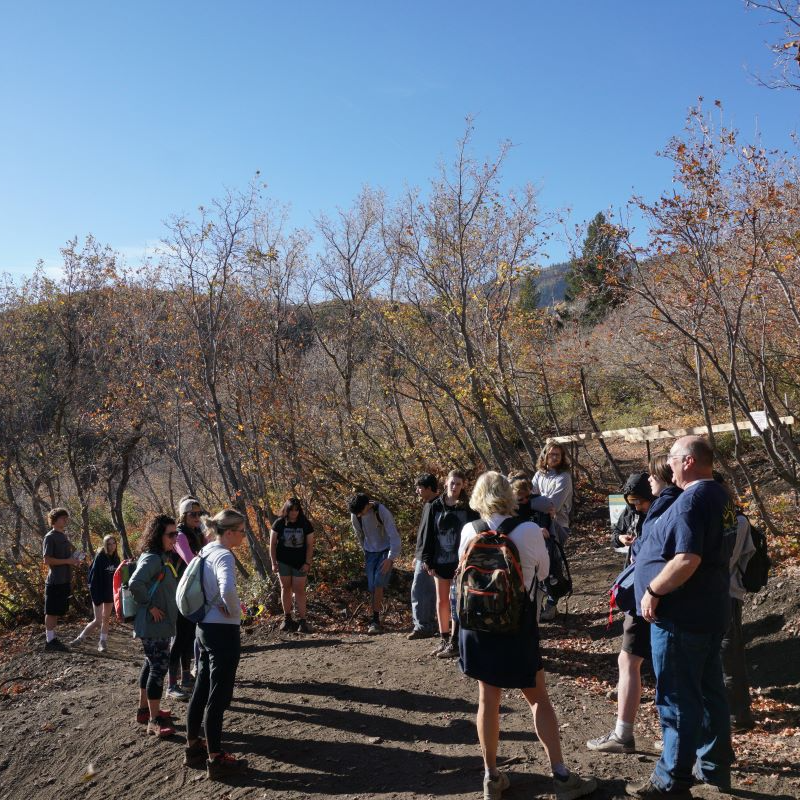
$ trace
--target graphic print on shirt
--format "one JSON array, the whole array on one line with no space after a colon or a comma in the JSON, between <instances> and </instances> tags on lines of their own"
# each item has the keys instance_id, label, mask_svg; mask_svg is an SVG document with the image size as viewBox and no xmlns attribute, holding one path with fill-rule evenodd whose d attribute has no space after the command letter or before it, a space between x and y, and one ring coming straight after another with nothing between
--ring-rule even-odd
<instances>
[{"instance_id":1,"label":"graphic print on shirt","mask_svg":"<svg viewBox=\"0 0 800 800\"><path fill-rule=\"evenodd\" d=\"M437 544L436 563L441 564L451 564L458 562L458 549L460 542L460 536L464 523L465 515L449 510L438 515L436 521Z\"/></svg>"},{"instance_id":2,"label":"graphic print on shirt","mask_svg":"<svg viewBox=\"0 0 800 800\"><path fill-rule=\"evenodd\" d=\"M282 543L284 547L294 549L304 547L305 543L304 528L289 527L287 524L283 529L282 534Z\"/></svg>"}]
</instances>

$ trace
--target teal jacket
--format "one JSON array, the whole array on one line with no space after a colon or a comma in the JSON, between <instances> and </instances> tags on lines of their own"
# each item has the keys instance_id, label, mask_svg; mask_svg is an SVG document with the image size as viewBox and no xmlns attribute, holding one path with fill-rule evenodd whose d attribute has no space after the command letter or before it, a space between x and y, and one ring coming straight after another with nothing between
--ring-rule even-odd
<instances>
[{"instance_id":1,"label":"teal jacket","mask_svg":"<svg viewBox=\"0 0 800 800\"><path fill-rule=\"evenodd\" d=\"M136 637L141 638L165 639L175 635L178 612L176 601L177 579L169 564L166 555L157 553L144 553L138 560L135 571L129 581L129 588L138 606L134 622L134 632ZM163 621L155 622L148 611L154 607L166 612ZM157 580L158 584L150 598L150 591Z\"/></svg>"}]
</instances>

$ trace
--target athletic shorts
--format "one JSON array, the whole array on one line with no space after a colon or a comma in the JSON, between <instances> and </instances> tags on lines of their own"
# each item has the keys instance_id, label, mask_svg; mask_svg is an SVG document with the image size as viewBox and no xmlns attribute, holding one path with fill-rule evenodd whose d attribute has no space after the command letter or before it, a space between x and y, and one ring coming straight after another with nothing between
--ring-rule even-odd
<instances>
[{"instance_id":1,"label":"athletic shorts","mask_svg":"<svg viewBox=\"0 0 800 800\"><path fill-rule=\"evenodd\" d=\"M621 650L631 655L637 656L651 661L650 628L650 624L641 617L625 613L623 624L623 636Z\"/></svg>"},{"instance_id":2,"label":"athletic shorts","mask_svg":"<svg viewBox=\"0 0 800 800\"><path fill-rule=\"evenodd\" d=\"M391 573L390 569L385 575L381 573L381 566L388 556L389 550L375 552L365 551L365 570L367 578L368 590L372 592L379 588L383 588L388 585Z\"/></svg>"},{"instance_id":3,"label":"athletic shorts","mask_svg":"<svg viewBox=\"0 0 800 800\"><path fill-rule=\"evenodd\" d=\"M301 570L285 563L278 561L278 572L281 577L307 577L307 574Z\"/></svg>"},{"instance_id":4,"label":"athletic shorts","mask_svg":"<svg viewBox=\"0 0 800 800\"><path fill-rule=\"evenodd\" d=\"M69 598L71 590L71 585L67 583L63 584L45 584L45 614L53 616L64 616L67 612L69 608Z\"/></svg>"}]
</instances>

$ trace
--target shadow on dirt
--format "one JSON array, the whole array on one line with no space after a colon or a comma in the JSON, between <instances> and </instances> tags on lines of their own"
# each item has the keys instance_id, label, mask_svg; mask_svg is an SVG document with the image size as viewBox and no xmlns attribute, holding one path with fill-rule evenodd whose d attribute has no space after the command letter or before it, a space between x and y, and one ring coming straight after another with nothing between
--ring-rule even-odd
<instances>
[{"instance_id":1,"label":"shadow on dirt","mask_svg":"<svg viewBox=\"0 0 800 800\"><path fill-rule=\"evenodd\" d=\"M244 681L239 682L239 686L285 694L304 696L312 695L357 703L361 704L395 708L412 711L423 709L432 713L475 713L475 704L466 700L412 692L404 689L385 689L370 687L362 687L326 682L280 683L265 681Z\"/></svg>"},{"instance_id":2,"label":"shadow on dirt","mask_svg":"<svg viewBox=\"0 0 800 800\"><path fill-rule=\"evenodd\" d=\"M313 649L341 645L343 641L337 638L290 638L282 639L278 641L261 644L247 644L242 646L241 651L243 653L267 652L271 650L301 649ZM348 646L358 644L365 644L368 642L348 642Z\"/></svg>"}]
</instances>

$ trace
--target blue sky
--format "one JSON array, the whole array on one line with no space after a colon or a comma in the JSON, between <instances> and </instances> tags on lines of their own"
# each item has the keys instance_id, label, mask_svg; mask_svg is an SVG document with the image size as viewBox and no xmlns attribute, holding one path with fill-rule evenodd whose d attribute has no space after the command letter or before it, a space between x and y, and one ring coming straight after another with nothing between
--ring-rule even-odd
<instances>
[{"instance_id":1,"label":"blue sky","mask_svg":"<svg viewBox=\"0 0 800 800\"><path fill-rule=\"evenodd\" d=\"M0 270L20 276L30 273L39 259L54 268L65 240L90 233L134 259L163 235L167 216L192 210L229 187L244 188L259 169L271 198L291 205L291 224L310 227L315 215L349 205L364 183L384 188L391 198L407 184L424 186L442 160L450 161L467 115L476 116L475 154L488 157L505 138L516 144L505 167L506 184L536 183L546 212L571 207L573 223L588 219L600 209L623 206L634 192L653 198L670 186L669 165L654 154L683 126L686 110L700 97L722 100L726 119L749 138L759 131L766 145L787 148L791 132L800 126L800 95L757 87L750 72L768 73L772 59L764 43L777 36L764 15L746 10L741 0L698 0L586 2L474 2L470 0L230 2L28 2L1 0L0 43ZM564 257L566 246L555 241L549 248L553 259Z\"/></svg>"}]
</instances>

